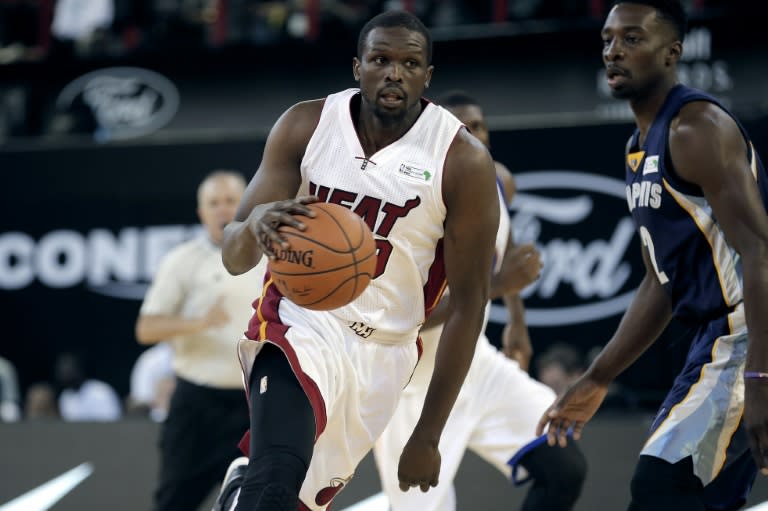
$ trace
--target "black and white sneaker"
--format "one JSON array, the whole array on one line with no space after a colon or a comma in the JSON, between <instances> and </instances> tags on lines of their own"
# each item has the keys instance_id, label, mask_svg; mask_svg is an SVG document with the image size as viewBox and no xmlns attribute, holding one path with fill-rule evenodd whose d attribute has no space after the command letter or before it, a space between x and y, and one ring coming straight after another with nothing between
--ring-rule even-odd
<instances>
[{"instance_id":1,"label":"black and white sneaker","mask_svg":"<svg viewBox=\"0 0 768 511\"><path fill-rule=\"evenodd\" d=\"M238 494L248 465L248 458L243 456L235 459L230 464L225 475L220 492L214 504L212 511L229 511L235 507L237 494Z\"/></svg>"}]
</instances>

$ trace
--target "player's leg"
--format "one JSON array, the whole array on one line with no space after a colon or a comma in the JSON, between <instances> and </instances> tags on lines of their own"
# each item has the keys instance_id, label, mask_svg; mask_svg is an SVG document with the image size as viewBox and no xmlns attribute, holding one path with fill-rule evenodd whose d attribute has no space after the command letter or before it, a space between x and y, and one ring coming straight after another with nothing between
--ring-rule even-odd
<instances>
[{"instance_id":1,"label":"player's leg","mask_svg":"<svg viewBox=\"0 0 768 511\"><path fill-rule=\"evenodd\" d=\"M160 442L161 462L160 480L155 496L155 510L195 509L201 504L215 484L221 481L228 463L237 453L237 441L248 424L248 411L241 390L228 391L199 386L179 378L171 402L170 413L162 427Z\"/></svg>"},{"instance_id":2,"label":"player's leg","mask_svg":"<svg viewBox=\"0 0 768 511\"><path fill-rule=\"evenodd\" d=\"M554 399L554 394L548 387L533 379L514 362L505 357L489 344L487 340L480 338L471 376L478 374L481 381L474 394L477 411L483 415L469 441L469 448L496 467L516 484L533 479L522 508L527 511L556 509L560 511L570 510L579 496L586 473L586 461L577 444L573 442L565 449L548 447L542 438L535 438L535 428L541 416Z\"/></svg>"},{"instance_id":3,"label":"player's leg","mask_svg":"<svg viewBox=\"0 0 768 511\"><path fill-rule=\"evenodd\" d=\"M743 409L743 389L742 374L746 356L747 340L743 306L738 306L728 316L716 319L699 329L692 341L684 368L676 379L653 424L651 434L643 449L632 484L632 498L635 509L658 511L677 509L729 509L742 500L750 488L755 475L754 467L744 466L742 460L748 460L747 443L740 426ZM716 488L715 492L704 489L709 487Z\"/></svg>"},{"instance_id":4,"label":"player's leg","mask_svg":"<svg viewBox=\"0 0 768 511\"><path fill-rule=\"evenodd\" d=\"M580 494L586 474L587 467L586 460L577 443L572 441L564 448L557 446L549 447L546 442L541 442L526 453L520 458L519 465L525 469L532 480L520 511L567 510L572 509Z\"/></svg>"},{"instance_id":5,"label":"player's leg","mask_svg":"<svg viewBox=\"0 0 768 511\"><path fill-rule=\"evenodd\" d=\"M702 501L703 488L701 482L693 473L692 460L688 457L674 464L652 456L642 455L638 461L631 483L632 500L629 511L678 511L682 510L699 511L706 510Z\"/></svg>"},{"instance_id":6,"label":"player's leg","mask_svg":"<svg viewBox=\"0 0 768 511\"><path fill-rule=\"evenodd\" d=\"M249 463L243 479L236 510L241 511L268 510L283 511L295 511L299 504L299 492L307 471L312 455L315 432L314 412L285 355L278 347L266 342L254 362L249 385L249 395L251 423L250 430Z\"/></svg>"}]
</instances>

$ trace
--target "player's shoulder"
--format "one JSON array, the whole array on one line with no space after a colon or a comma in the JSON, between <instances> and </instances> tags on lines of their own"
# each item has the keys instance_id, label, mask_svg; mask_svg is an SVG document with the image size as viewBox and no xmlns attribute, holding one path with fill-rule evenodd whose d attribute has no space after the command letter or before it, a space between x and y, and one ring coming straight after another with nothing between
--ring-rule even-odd
<instances>
[{"instance_id":1,"label":"player's shoulder","mask_svg":"<svg viewBox=\"0 0 768 511\"><path fill-rule=\"evenodd\" d=\"M446 164L461 165L482 165L491 168L495 174L493 161L487 148L480 140L470 134L468 130L462 126L455 135L450 147L446 160Z\"/></svg>"},{"instance_id":2,"label":"player's shoulder","mask_svg":"<svg viewBox=\"0 0 768 511\"><path fill-rule=\"evenodd\" d=\"M288 108L282 116L294 122L308 123L306 122L315 122L319 120L325 102L325 98L321 98L319 99L312 99L298 102Z\"/></svg>"},{"instance_id":3,"label":"player's shoulder","mask_svg":"<svg viewBox=\"0 0 768 511\"><path fill-rule=\"evenodd\" d=\"M718 105L710 101L698 100L684 104L669 125L669 139L670 147L674 150L680 150L686 148L693 150L697 147L714 149L717 145L715 141L724 137L741 137L741 132L736 121L731 114Z\"/></svg>"},{"instance_id":4,"label":"player's shoulder","mask_svg":"<svg viewBox=\"0 0 768 511\"><path fill-rule=\"evenodd\" d=\"M458 186L464 186L460 184L466 181L467 177L471 175L473 180L480 180L489 179L496 182L496 174L494 162L486 146L475 137L468 132L466 128L462 127L457 132L447 154L444 167L444 182L454 182Z\"/></svg>"}]
</instances>

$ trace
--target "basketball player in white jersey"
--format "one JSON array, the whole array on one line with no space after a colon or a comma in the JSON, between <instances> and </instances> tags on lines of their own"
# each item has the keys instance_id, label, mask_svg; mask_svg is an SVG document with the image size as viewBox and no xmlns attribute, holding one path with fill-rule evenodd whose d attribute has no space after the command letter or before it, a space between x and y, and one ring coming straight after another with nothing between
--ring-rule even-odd
<instances>
[{"instance_id":1,"label":"basketball player in white jersey","mask_svg":"<svg viewBox=\"0 0 768 511\"><path fill-rule=\"evenodd\" d=\"M269 135L260 166L247 189L235 220L226 230L223 258L230 273L248 272L263 256L274 257L273 244L288 248L276 229L283 224L303 229L302 219L312 214L306 204L319 200L342 204L360 215L373 230L378 248L376 276L363 294L349 305L327 312L306 311L280 296L268 275L246 337L239 348L251 407L250 439L244 446L250 458L239 486L233 476L226 482L217 504L227 509L248 510L324 510L350 478L388 422L416 366L421 349L417 341L419 329L447 284L452 288L451 313L445 327L423 413L403 451L398 468L399 484L403 491L415 486L425 491L438 484L440 467L439 438L471 362L489 293L495 231L499 216L493 163L486 148L447 111L421 98L432 76L430 34L418 18L408 13L391 11L374 17L362 28L352 72L360 87L292 106L281 116Z\"/></svg>"},{"instance_id":2,"label":"basketball player in white jersey","mask_svg":"<svg viewBox=\"0 0 768 511\"><path fill-rule=\"evenodd\" d=\"M573 443L567 451L548 446L542 437L538 440L534 431L540 415L553 402L555 395L547 386L531 378L518 362L505 357L482 334L478 342L472 364L444 430L440 448L441 456L441 483L429 493L400 492L394 473L399 454L419 416L433 369L446 306L452 298L449 289L421 331L424 353L411 381L405 390L392 419L373 448L384 491L388 497L392 511L451 511L456 509L455 491L452 483L466 449L470 448L518 485L532 478L533 482L522 506L523 511L570 510L579 495L586 471L586 463L580 450ZM515 331L528 342L523 316L515 314L516 306L523 307L518 292L537 278L541 266L538 254L531 245L512 247L509 218L506 212L507 199L504 194L503 177L514 187L510 172L499 163L499 198L502 208L496 241L497 256L491 286L491 298L504 297L513 316L508 331ZM438 103L453 112L487 146L489 141L483 113L477 102L465 93L452 92L438 99Z\"/></svg>"}]
</instances>

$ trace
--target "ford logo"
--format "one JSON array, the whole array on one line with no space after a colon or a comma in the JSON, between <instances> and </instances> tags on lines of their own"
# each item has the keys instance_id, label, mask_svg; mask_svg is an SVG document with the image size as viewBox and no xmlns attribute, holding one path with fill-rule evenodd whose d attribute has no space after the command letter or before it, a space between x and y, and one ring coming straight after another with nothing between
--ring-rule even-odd
<instances>
[{"instance_id":1,"label":"ford logo","mask_svg":"<svg viewBox=\"0 0 768 511\"><path fill-rule=\"evenodd\" d=\"M534 242L541 252L544 265L540 278L521 293L526 302L526 322L531 327L551 327L584 323L607 318L624 312L632 299L643 273L633 222L627 211L625 185L621 180L579 171L551 170L516 174L518 192L510 206L513 217L513 227L516 243ZM506 321L506 310L500 306L494 306L491 319L500 322Z\"/></svg>"},{"instance_id":2,"label":"ford logo","mask_svg":"<svg viewBox=\"0 0 768 511\"><path fill-rule=\"evenodd\" d=\"M133 138L149 134L165 126L176 114L179 104L179 93L174 84L165 77L155 72L141 68L127 67L115 67L102 69L88 73L74 80L64 88L57 99L57 109L65 111L80 101L90 109L99 127L95 135L101 141Z\"/></svg>"}]
</instances>

